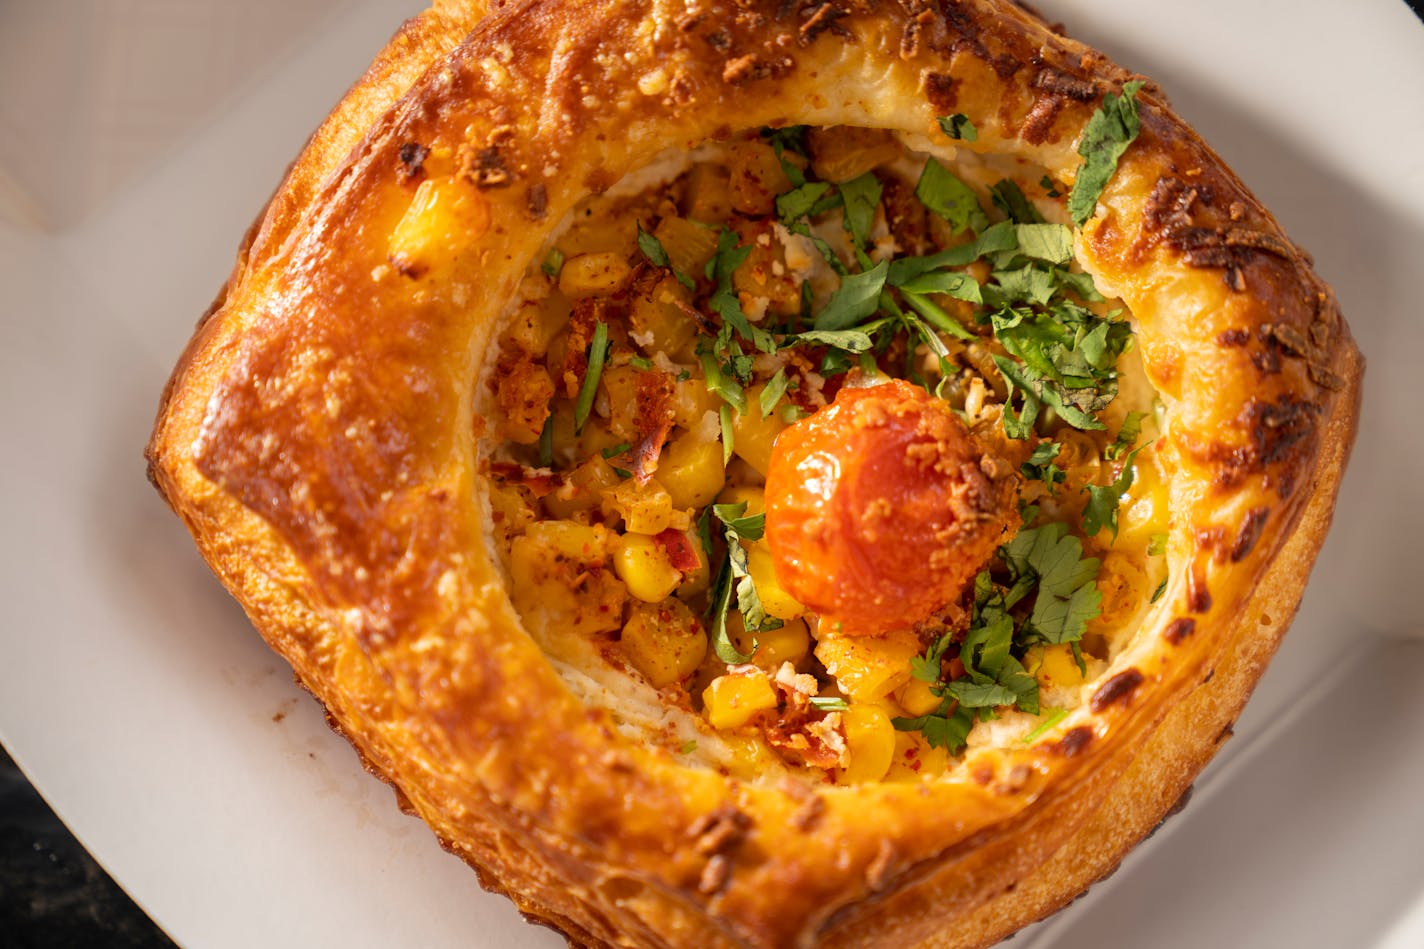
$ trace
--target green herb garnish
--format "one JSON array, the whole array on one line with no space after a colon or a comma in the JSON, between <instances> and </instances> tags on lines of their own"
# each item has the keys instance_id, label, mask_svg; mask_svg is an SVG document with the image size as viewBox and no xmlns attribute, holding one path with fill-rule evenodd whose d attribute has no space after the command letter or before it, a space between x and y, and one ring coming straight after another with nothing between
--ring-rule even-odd
<instances>
[{"instance_id":1,"label":"green herb garnish","mask_svg":"<svg viewBox=\"0 0 1424 949\"><path fill-rule=\"evenodd\" d=\"M977 129L967 115L956 113L951 115L938 117L937 121L942 131L949 137L953 139L974 142L978 137Z\"/></svg>"},{"instance_id":2,"label":"green herb garnish","mask_svg":"<svg viewBox=\"0 0 1424 949\"><path fill-rule=\"evenodd\" d=\"M584 380L575 404L575 434L581 433L591 411L609 347L608 329L606 324L600 321L595 326L587 354L587 368Z\"/></svg>"},{"instance_id":3,"label":"green herb garnish","mask_svg":"<svg viewBox=\"0 0 1424 949\"><path fill-rule=\"evenodd\" d=\"M1102 192L1116 170L1120 158L1139 133L1140 124L1135 97L1144 84L1140 79L1124 83L1121 95L1108 94L1085 126L1077 151L1085 160L1079 170L1068 200L1068 210L1073 221L1080 228L1092 217Z\"/></svg>"}]
</instances>

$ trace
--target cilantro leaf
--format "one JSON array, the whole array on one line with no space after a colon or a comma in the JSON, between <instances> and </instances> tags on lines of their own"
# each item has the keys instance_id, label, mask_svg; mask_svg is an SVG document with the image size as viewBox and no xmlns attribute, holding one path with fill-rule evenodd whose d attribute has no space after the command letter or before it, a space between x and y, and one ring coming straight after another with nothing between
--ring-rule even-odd
<instances>
[{"instance_id":1,"label":"cilantro leaf","mask_svg":"<svg viewBox=\"0 0 1424 949\"><path fill-rule=\"evenodd\" d=\"M1125 418L1117 436L1112 444L1108 445L1104 451L1104 457L1108 460L1116 460L1132 448L1140 434L1142 421L1148 414L1144 412L1131 411Z\"/></svg>"},{"instance_id":2,"label":"cilantro leaf","mask_svg":"<svg viewBox=\"0 0 1424 949\"><path fill-rule=\"evenodd\" d=\"M791 228L804 218L817 213L818 206L834 186L828 182L812 181L803 184L777 196L775 201L778 217L782 224ZM832 195L835 203L839 203L838 196ZM833 204L819 210L828 210Z\"/></svg>"},{"instance_id":3,"label":"cilantro leaf","mask_svg":"<svg viewBox=\"0 0 1424 949\"><path fill-rule=\"evenodd\" d=\"M957 320L936 304L922 295L908 291L902 291L905 302L921 316L939 329L965 341L974 341L979 338L966 328Z\"/></svg>"},{"instance_id":4,"label":"cilantro leaf","mask_svg":"<svg viewBox=\"0 0 1424 949\"><path fill-rule=\"evenodd\" d=\"M1021 224L1042 223L1044 219L1015 182L1006 178L990 188L991 201L1012 221Z\"/></svg>"},{"instance_id":5,"label":"cilantro leaf","mask_svg":"<svg viewBox=\"0 0 1424 949\"><path fill-rule=\"evenodd\" d=\"M858 329L848 329L846 330L814 330L796 334L791 338L797 341L828 346L851 353L860 353L870 351L874 346L874 342L869 333Z\"/></svg>"},{"instance_id":6,"label":"cilantro leaf","mask_svg":"<svg viewBox=\"0 0 1424 949\"><path fill-rule=\"evenodd\" d=\"M766 613L750 575L748 555L741 542L760 540L764 533L765 514L746 516L746 502L712 505L713 514L724 524L728 552L727 569L728 577L727 586L730 591L732 579L736 581L737 604L747 630L753 633L781 628L783 621ZM735 651L728 641L727 648ZM730 594L725 598L730 605Z\"/></svg>"},{"instance_id":7,"label":"cilantro leaf","mask_svg":"<svg viewBox=\"0 0 1424 949\"><path fill-rule=\"evenodd\" d=\"M953 139L974 142L978 137L977 129L967 115L956 113L951 115L938 117L937 121L942 131L949 137Z\"/></svg>"},{"instance_id":8,"label":"cilantro leaf","mask_svg":"<svg viewBox=\"0 0 1424 949\"><path fill-rule=\"evenodd\" d=\"M832 294L826 305L816 317L813 325L816 330L842 330L850 327L875 313L879 306L880 295L884 287L889 268L888 262L883 261L870 270L843 277L840 285Z\"/></svg>"},{"instance_id":9,"label":"cilantro leaf","mask_svg":"<svg viewBox=\"0 0 1424 949\"><path fill-rule=\"evenodd\" d=\"M565 260L565 256L562 251L556 247L551 248L545 259L540 266L543 273L552 278L557 278L561 271Z\"/></svg>"},{"instance_id":10,"label":"cilantro leaf","mask_svg":"<svg viewBox=\"0 0 1424 949\"><path fill-rule=\"evenodd\" d=\"M976 719L974 711L958 706L953 712L940 711L916 718L896 717L891 719L894 728L901 731L921 731L931 748L943 748L954 755L966 746L968 735ZM948 702L942 708L947 708Z\"/></svg>"},{"instance_id":11,"label":"cilantro leaf","mask_svg":"<svg viewBox=\"0 0 1424 949\"><path fill-rule=\"evenodd\" d=\"M702 351L697 354L704 373L704 378L707 389L718 395L729 405L739 412L746 412L746 399L744 391L735 378L728 378L712 352Z\"/></svg>"},{"instance_id":12,"label":"cilantro leaf","mask_svg":"<svg viewBox=\"0 0 1424 949\"><path fill-rule=\"evenodd\" d=\"M813 696L808 699L808 703L814 708L821 711L843 711L849 708L848 702L843 698L835 696Z\"/></svg>"},{"instance_id":13,"label":"cilantro leaf","mask_svg":"<svg viewBox=\"0 0 1424 949\"><path fill-rule=\"evenodd\" d=\"M751 324L744 312L733 286L733 274L745 261L753 249L749 246L738 246L738 235L733 231L724 228L719 235L718 246L706 269L707 278L716 281L716 288L707 305L741 336L762 352L770 353L775 351L776 345L772 334Z\"/></svg>"},{"instance_id":14,"label":"cilantro leaf","mask_svg":"<svg viewBox=\"0 0 1424 949\"><path fill-rule=\"evenodd\" d=\"M1135 477L1134 466L1135 457L1143 449L1139 447L1128 453L1119 476L1108 486L1088 485L1084 489L1090 497L1084 509L1082 523L1084 532L1090 537L1094 536L1105 527L1109 528L1115 541L1118 531L1120 497L1130 489Z\"/></svg>"},{"instance_id":15,"label":"cilantro leaf","mask_svg":"<svg viewBox=\"0 0 1424 949\"><path fill-rule=\"evenodd\" d=\"M858 246L865 246L868 242L870 229L883 192L883 187L873 172L867 172L840 185L839 191L844 203L844 222L846 230L851 234Z\"/></svg>"},{"instance_id":16,"label":"cilantro leaf","mask_svg":"<svg viewBox=\"0 0 1424 949\"><path fill-rule=\"evenodd\" d=\"M984 229L988 222L985 214L974 191L935 159L929 158L916 187L915 194L928 210L950 223L956 233L967 228L976 232Z\"/></svg>"},{"instance_id":17,"label":"cilantro leaf","mask_svg":"<svg viewBox=\"0 0 1424 949\"><path fill-rule=\"evenodd\" d=\"M1025 478L1042 481L1048 486L1050 493L1054 493L1056 486L1066 479L1066 473L1056 465L1055 460L1061 450L1061 445L1056 442L1046 441L1038 445L1028 460L1021 464L1020 469Z\"/></svg>"},{"instance_id":18,"label":"cilantro leaf","mask_svg":"<svg viewBox=\"0 0 1424 949\"><path fill-rule=\"evenodd\" d=\"M1084 158L1069 196L1068 209L1074 223L1081 228L1093 215L1099 198L1115 171L1122 155L1139 134L1140 124L1135 97L1144 84L1140 79L1124 83L1121 95L1108 94L1084 128L1078 148L1079 154Z\"/></svg>"},{"instance_id":19,"label":"cilantro leaf","mask_svg":"<svg viewBox=\"0 0 1424 949\"><path fill-rule=\"evenodd\" d=\"M1168 540L1168 533L1154 533L1150 536L1147 550L1148 556L1160 556L1166 553Z\"/></svg>"},{"instance_id":20,"label":"cilantro leaf","mask_svg":"<svg viewBox=\"0 0 1424 949\"><path fill-rule=\"evenodd\" d=\"M1000 549L1001 556L1016 579L1015 590L1030 588L1036 579L1037 593L1032 612L1024 627L1024 637L1027 641L1060 644L1081 640L1088 621L1099 615L1102 595L1095 583L1101 562L1095 558L1084 558L1081 540L1067 533L1067 526L1060 522L1050 522L1042 527L1021 530L1010 543Z\"/></svg>"},{"instance_id":21,"label":"cilantro leaf","mask_svg":"<svg viewBox=\"0 0 1424 949\"><path fill-rule=\"evenodd\" d=\"M939 270L925 273L912 278L898 285L898 289L904 292L918 294L939 293L972 303L982 303L983 299L980 285L969 273L962 271Z\"/></svg>"},{"instance_id":22,"label":"cilantro leaf","mask_svg":"<svg viewBox=\"0 0 1424 949\"><path fill-rule=\"evenodd\" d=\"M1072 260L1072 231L1064 225L1048 223L1023 223L1015 226L1019 252L1028 257L1054 264L1066 264Z\"/></svg>"},{"instance_id":23,"label":"cilantro leaf","mask_svg":"<svg viewBox=\"0 0 1424 949\"><path fill-rule=\"evenodd\" d=\"M765 525L765 513L746 516L747 501L731 504L715 504L711 506L714 514L728 530L737 534L739 538L753 542L760 540L763 536Z\"/></svg>"},{"instance_id":24,"label":"cilantro leaf","mask_svg":"<svg viewBox=\"0 0 1424 949\"><path fill-rule=\"evenodd\" d=\"M637 244L640 250L655 267L670 267L670 262L666 252L659 239L653 234L644 230L642 224L637 222Z\"/></svg>"}]
</instances>

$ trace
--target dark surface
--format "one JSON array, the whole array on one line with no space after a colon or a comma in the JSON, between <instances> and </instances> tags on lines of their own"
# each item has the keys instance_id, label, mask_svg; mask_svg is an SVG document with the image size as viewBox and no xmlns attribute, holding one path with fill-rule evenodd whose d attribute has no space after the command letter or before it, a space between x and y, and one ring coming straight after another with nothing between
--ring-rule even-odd
<instances>
[{"instance_id":1,"label":"dark surface","mask_svg":"<svg viewBox=\"0 0 1424 949\"><path fill-rule=\"evenodd\" d=\"M174 945L105 873L46 806L2 748L0 751L0 945L6 949L103 947L117 949L165 949Z\"/></svg>"}]
</instances>

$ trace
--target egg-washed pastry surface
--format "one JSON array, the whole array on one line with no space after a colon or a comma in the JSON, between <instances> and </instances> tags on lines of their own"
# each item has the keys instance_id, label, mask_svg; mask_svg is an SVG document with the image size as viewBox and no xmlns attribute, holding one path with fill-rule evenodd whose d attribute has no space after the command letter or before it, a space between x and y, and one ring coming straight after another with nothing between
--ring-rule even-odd
<instances>
[{"instance_id":1,"label":"egg-washed pastry surface","mask_svg":"<svg viewBox=\"0 0 1424 949\"><path fill-rule=\"evenodd\" d=\"M151 472L215 569L374 771L492 886L581 945L983 945L1055 909L1111 868L1175 803L1227 733L1294 610L1329 517L1354 424L1360 362L1330 293L1268 215L1154 89L1009 4L524 3L480 21L478 9L442 5L408 24L294 164L170 383L150 449Z\"/></svg>"}]
</instances>

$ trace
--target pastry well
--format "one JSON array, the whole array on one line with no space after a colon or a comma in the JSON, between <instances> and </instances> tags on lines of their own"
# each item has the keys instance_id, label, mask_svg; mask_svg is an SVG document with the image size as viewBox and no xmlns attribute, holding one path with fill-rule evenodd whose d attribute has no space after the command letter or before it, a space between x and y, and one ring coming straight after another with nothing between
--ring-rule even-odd
<instances>
[{"instance_id":1,"label":"pastry well","mask_svg":"<svg viewBox=\"0 0 1424 949\"><path fill-rule=\"evenodd\" d=\"M474 396L517 283L571 208L662 153L768 125L852 125L934 137L945 114L965 113L979 130L973 150L1018 156L1071 183L1083 124L1131 76L1011 5L708 5L533 2L475 21L479 10L437 9L409 23L317 134L250 235L231 280L174 373L149 451L154 478L216 571L365 759L489 885L579 942L645 945L984 944L1060 906L1112 867L1178 800L1229 728L1294 611L1329 515L1354 426L1360 362L1332 297L1266 212L1150 86L1138 95L1142 128L1076 240L1076 259L1133 312L1147 376L1169 407L1172 577L1160 606L1094 685L1091 700L1030 745L978 748L936 782L842 787L735 779L626 738L605 708L580 701L523 629L486 540ZM437 182L440 225L392 243L424 181Z\"/></svg>"}]
</instances>

